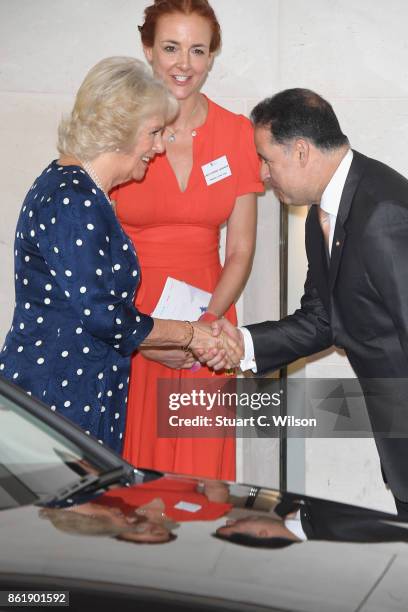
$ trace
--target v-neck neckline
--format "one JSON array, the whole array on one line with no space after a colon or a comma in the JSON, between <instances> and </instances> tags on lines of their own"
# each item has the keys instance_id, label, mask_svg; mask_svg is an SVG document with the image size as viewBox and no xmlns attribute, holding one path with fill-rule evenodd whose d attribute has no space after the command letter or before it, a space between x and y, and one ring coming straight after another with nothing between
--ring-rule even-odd
<instances>
[{"instance_id":1,"label":"v-neck neckline","mask_svg":"<svg viewBox=\"0 0 408 612\"><path fill-rule=\"evenodd\" d=\"M205 97L208 106L208 110L206 118L203 124L195 129L196 134L193 138L192 149L192 165L190 173L186 184L186 188L182 190L176 174L173 168L167 155L165 155L168 168L175 182L177 190L180 195L184 195L189 191L193 178L194 172L196 171L195 166L195 143L201 131L209 124L210 116L212 116L213 108L213 104L205 94L201 94Z\"/></svg>"}]
</instances>

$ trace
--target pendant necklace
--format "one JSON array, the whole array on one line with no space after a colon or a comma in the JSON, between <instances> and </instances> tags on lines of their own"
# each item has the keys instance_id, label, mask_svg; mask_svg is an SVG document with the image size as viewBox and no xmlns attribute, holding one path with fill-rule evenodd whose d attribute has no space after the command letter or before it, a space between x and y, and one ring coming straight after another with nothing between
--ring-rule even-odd
<instances>
[{"instance_id":1,"label":"pendant necklace","mask_svg":"<svg viewBox=\"0 0 408 612\"><path fill-rule=\"evenodd\" d=\"M167 139L168 143L174 143L176 140L176 136L177 132L186 130L188 126L186 126L182 128L176 128L175 130L171 131L169 127L166 128L171 132ZM200 100L198 100L195 106L189 116L186 122L186 124L189 122L197 110L200 102ZM191 130L191 136L194 137L198 134L197 133L196 129Z\"/></svg>"}]
</instances>

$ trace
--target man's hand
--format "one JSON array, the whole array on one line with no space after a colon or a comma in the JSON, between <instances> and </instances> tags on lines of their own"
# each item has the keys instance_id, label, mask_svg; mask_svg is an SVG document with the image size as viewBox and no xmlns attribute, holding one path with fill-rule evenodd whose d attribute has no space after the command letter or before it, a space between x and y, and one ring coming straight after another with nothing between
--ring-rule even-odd
<instances>
[{"instance_id":1,"label":"man's hand","mask_svg":"<svg viewBox=\"0 0 408 612\"><path fill-rule=\"evenodd\" d=\"M223 332L237 343L241 347L242 355L239 359L242 359L244 355L244 346L243 337L241 331L237 328L232 325L227 319L223 318L213 322L211 325L212 332L214 336L219 336Z\"/></svg>"},{"instance_id":2,"label":"man's hand","mask_svg":"<svg viewBox=\"0 0 408 612\"><path fill-rule=\"evenodd\" d=\"M229 369L234 368L239 361L239 347L235 339L227 335L221 329L216 335L213 331L210 325L199 322L192 323L194 330L194 335L189 347L202 363L204 363L211 359L217 367L213 369Z\"/></svg>"},{"instance_id":3,"label":"man's hand","mask_svg":"<svg viewBox=\"0 0 408 612\"><path fill-rule=\"evenodd\" d=\"M229 356L233 361L233 367L239 367L240 362L243 358L245 353L244 342L243 336L240 330L232 325L227 319L220 319L214 322L211 325L213 335L219 337L222 335L228 338L228 341L232 341L237 344L233 356L230 352ZM221 361L215 355L213 359L207 360L207 366L217 370L222 369L229 366L223 365Z\"/></svg>"},{"instance_id":4,"label":"man's hand","mask_svg":"<svg viewBox=\"0 0 408 612\"><path fill-rule=\"evenodd\" d=\"M196 352L201 363L206 363L207 366L217 371L224 369L238 368L240 360L244 357L244 345L241 332L225 319L222 319L212 323L211 328L213 337L218 338L220 342L217 347L213 347L208 350L199 350Z\"/></svg>"}]
</instances>

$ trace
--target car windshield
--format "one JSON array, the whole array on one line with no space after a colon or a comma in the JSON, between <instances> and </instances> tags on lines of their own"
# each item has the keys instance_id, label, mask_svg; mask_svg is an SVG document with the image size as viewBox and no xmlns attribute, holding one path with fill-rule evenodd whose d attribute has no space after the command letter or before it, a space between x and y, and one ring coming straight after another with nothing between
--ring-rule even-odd
<instances>
[{"instance_id":1,"label":"car windshield","mask_svg":"<svg viewBox=\"0 0 408 612\"><path fill-rule=\"evenodd\" d=\"M84 476L90 474L99 475L102 470L80 447L33 414L5 395L0 394L0 510L36 502L40 497L49 495L65 486L69 486L78 481Z\"/></svg>"}]
</instances>

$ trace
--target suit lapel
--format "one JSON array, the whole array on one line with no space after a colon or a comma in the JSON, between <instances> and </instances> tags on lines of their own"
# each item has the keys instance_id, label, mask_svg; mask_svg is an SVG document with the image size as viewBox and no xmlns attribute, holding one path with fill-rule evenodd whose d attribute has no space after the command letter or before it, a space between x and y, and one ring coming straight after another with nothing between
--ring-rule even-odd
<instances>
[{"instance_id":1,"label":"suit lapel","mask_svg":"<svg viewBox=\"0 0 408 612\"><path fill-rule=\"evenodd\" d=\"M342 194L339 207L334 234L330 260L329 277L329 291L332 292L336 281L342 254L346 238L346 234L345 225L350 212L352 202L358 185L361 179L366 157L353 150L353 159Z\"/></svg>"}]
</instances>

